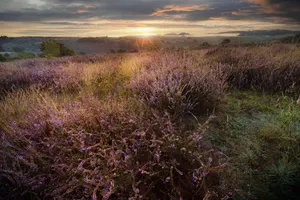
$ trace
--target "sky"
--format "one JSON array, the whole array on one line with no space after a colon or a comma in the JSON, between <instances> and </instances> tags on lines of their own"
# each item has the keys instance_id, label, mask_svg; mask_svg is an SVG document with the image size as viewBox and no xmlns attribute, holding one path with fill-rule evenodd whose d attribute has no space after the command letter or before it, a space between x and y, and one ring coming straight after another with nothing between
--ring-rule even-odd
<instances>
[{"instance_id":1,"label":"sky","mask_svg":"<svg viewBox=\"0 0 300 200\"><path fill-rule=\"evenodd\" d=\"M1 31L0 35L15 36L43 36L76 37L98 37L105 36L114 37L127 36L174 35L209 36L214 36L220 33L231 35L236 35L239 31L272 30L278 29L300 31L300 0L0 0L0 25Z\"/></svg>"}]
</instances>

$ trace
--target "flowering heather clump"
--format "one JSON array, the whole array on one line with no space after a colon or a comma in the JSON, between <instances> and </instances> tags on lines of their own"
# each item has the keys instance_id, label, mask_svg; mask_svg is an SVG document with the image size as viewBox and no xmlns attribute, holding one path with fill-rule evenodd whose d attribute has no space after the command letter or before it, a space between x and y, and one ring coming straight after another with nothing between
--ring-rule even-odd
<instances>
[{"instance_id":1,"label":"flowering heather clump","mask_svg":"<svg viewBox=\"0 0 300 200\"><path fill-rule=\"evenodd\" d=\"M196 59L191 55L185 52L173 52L171 53L165 53L161 55L155 55L151 61L141 70L131 82L129 86L147 105L164 110L166 110L173 114L180 114L191 111L199 114L217 106L217 104L222 98L226 88L226 84L218 65L208 65Z\"/></svg>"},{"instance_id":2,"label":"flowering heather clump","mask_svg":"<svg viewBox=\"0 0 300 200\"><path fill-rule=\"evenodd\" d=\"M98 56L89 56L85 57L81 56L59 58L50 60L44 59L20 60L12 62L0 64L0 94L4 96L8 92L13 90L24 89L34 86L52 91L56 93L67 92L73 92L80 91L84 85L88 84L90 83L85 83L85 79L84 75L93 67L99 71L104 69L103 64L114 63L118 65L123 58L117 55L102 56ZM114 69L106 69L107 72L109 70L114 71ZM102 76L97 78L101 80ZM105 66L108 68L111 66Z\"/></svg>"},{"instance_id":3,"label":"flowering heather clump","mask_svg":"<svg viewBox=\"0 0 300 200\"><path fill-rule=\"evenodd\" d=\"M6 118L6 126L0 126L1 141L0 146L1 156L0 169L0 187L5 188L8 196L3 197L10 198L17 194L26 196L29 191L48 199L149 199L188 199L193 197L199 199L219 199L226 195L218 175L226 164L219 161L222 154L203 144L202 135L206 129L205 124L195 131L187 131L179 124L172 123L169 115L153 111L152 113L134 113L122 102L117 102L110 100L104 103L92 97L86 97L70 103L39 94L40 102L29 107L29 112L16 122L13 117Z\"/></svg>"},{"instance_id":4,"label":"flowering heather clump","mask_svg":"<svg viewBox=\"0 0 300 200\"><path fill-rule=\"evenodd\" d=\"M211 50L207 53L207 57L213 62L222 63L224 73L228 74L227 82L232 87L240 89L254 89L269 92L285 92L296 93L300 91L300 50L293 46L283 45L276 45L269 47L252 47L244 48L246 47L232 48L223 48Z\"/></svg>"}]
</instances>

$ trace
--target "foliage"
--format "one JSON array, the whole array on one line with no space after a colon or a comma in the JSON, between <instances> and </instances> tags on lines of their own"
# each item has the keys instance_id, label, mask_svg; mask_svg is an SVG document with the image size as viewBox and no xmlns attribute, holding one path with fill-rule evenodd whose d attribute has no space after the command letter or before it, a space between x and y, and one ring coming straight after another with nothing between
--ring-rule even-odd
<instances>
[{"instance_id":1,"label":"foliage","mask_svg":"<svg viewBox=\"0 0 300 200\"><path fill-rule=\"evenodd\" d=\"M11 49L15 52L19 53L24 52L25 48L24 47L17 46L15 47L14 47Z\"/></svg>"},{"instance_id":2,"label":"foliage","mask_svg":"<svg viewBox=\"0 0 300 200\"><path fill-rule=\"evenodd\" d=\"M0 62L4 62L7 61L6 57L4 57L1 53L0 56Z\"/></svg>"},{"instance_id":3,"label":"foliage","mask_svg":"<svg viewBox=\"0 0 300 200\"><path fill-rule=\"evenodd\" d=\"M35 54L31 52L21 52L23 53L19 53L17 56L17 59L26 59L35 58Z\"/></svg>"},{"instance_id":4,"label":"foliage","mask_svg":"<svg viewBox=\"0 0 300 200\"><path fill-rule=\"evenodd\" d=\"M41 56L44 57L48 58L55 57L71 56L75 55L75 52L71 49L67 47L63 44L57 41L53 40L50 40L42 42L41 47L40 49L42 53Z\"/></svg>"},{"instance_id":5,"label":"foliage","mask_svg":"<svg viewBox=\"0 0 300 200\"><path fill-rule=\"evenodd\" d=\"M200 45L203 47L209 47L211 45L207 42L204 42Z\"/></svg>"},{"instance_id":6,"label":"foliage","mask_svg":"<svg viewBox=\"0 0 300 200\"><path fill-rule=\"evenodd\" d=\"M254 47L221 48L212 49L205 55L213 62L223 63L223 72L227 74L227 81L231 87L239 89L252 89L269 92L286 92L294 94L298 93L300 89L300 61L299 63L300 52L295 46L276 45L270 47L266 46Z\"/></svg>"},{"instance_id":7,"label":"foliage","mask_svg":"<svg viewBox=\"0 0 300 200\"><path fill-rule=\"evenodd\" d=\"M209 140L213 142L219 150L223 152L231 158L228 170L223 174L230 183L234 185L237 191L235 199L250 199L257 197L264 199L288 199L295 200L299 198L299 190L295 189L300 187L300 158L299 160L300 151L298 147L300 140L299 134L300 128L300 108L295 101L291 97L280 95L268 95L255 92L242 92L234 91L227 99L227 104L225 105L226 115L224 120L211 126L210 132L214 134L208 134Z\"/></svg>"},{"instance_id":8,"label":"foliage","mask_svg":"<svg viewBox=\"0 0 300 200\"><path fill-rule=\"evenodd\" d=\"M123 49L120 49L116 52L119 53L125 53L127 51Z\"/></svg>"},{"instance_id":9,"label":"foliage","mask_svg":"<svg viewBox=\"0 0 300 200\"><path fill-rule=\"evenodd\" d=\"M284 37L284 38L279 39L280 42L290 44L300 44L300 34L297 35Z\"/></svg>"},{"instance_id":10,"label":"foliage","mask_svg":"<svg viewBox=\"0 0 300 200\"><path fill-rule=\"evenodd\" d=\"M229 39L225 39L220 43L223 45L225 45L231 43L231 40Z\"/></svg>"},{"instance_id":11,"label":"foliage","mask_svg":"<svg viewBox=\"0 0 300 200\"><path fill-rule=\"evenodd\" d=\"M226 86L224 79L217 66L198 63L195 58L187 52L180 52L162 53L155 54L147 66L148 67L142 69L131 82L131 87L136 94L148 105L162 110L166 110L171 113L177 115L190 112L194 112L194 114L205 113L209 109L215 108L222 97L223 97Z\"/></svg>"},{"instance_id":12,"label":"foliage","mask_svg":"<svg viewBox=\"0 0 300 200\"><path fill-rule=\"evenodd\" d=\"M184 126L171 122L169 114L160 113L159 111L143 112L134 111L125 102L108 99L104 102L84 95L80 99L71 102L66 99L57 99L46 93L42 93L37 90L29 90L29 93L23 92L15 93L13 98L10 94L1 106L1 111L9 113L10 119L1 118L2 122L1 129L5 131L2 136L6 139L0 142L1 152L1 169L0 176L7 184L7 191L13 191L13 187L25 191L32 191L41 196L49 198L70 199L78 198L93 199L104 198L102 199L116 198L120 199L149 198L155 199L159 198L168 199L189 198L193 197L201 199L205 198L218 199L226 196L226 190L218 189L222 181L216 176L226 166L226 162L218 161L223 155L202 144L202 136L206 129L206 125L201 125L197 131L185 131ZM8 105L13 106L17 112L10 109ZM7 194L12 195L18 191ZM11 155L23 155L21 157ZM11 196L3 196L8 199ZM27 106L28 102L32 106Z\"/></svg>"}]
</instances>

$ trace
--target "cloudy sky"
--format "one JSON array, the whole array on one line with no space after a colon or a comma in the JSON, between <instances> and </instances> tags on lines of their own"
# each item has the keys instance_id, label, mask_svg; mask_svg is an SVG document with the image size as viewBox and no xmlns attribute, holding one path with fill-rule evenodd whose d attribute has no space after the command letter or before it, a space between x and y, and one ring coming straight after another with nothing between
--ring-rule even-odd
<instances>
[{"instance_id":1,"label":"cloudy sky","mask_svg":"<svg viewBox=\"0 0 300 200\"><path fill-rule=\"evenodd\" d=\"M0 0L0 21L1 35L16 36L68 36L81 37L90 36L94 37L105 36L154 35L177 34L183 32L187 32L194 36L211 36L221 32L235 33L237 31L282 29L291 30L300 30L300 0Z\"/></svg>"}]
</instances>

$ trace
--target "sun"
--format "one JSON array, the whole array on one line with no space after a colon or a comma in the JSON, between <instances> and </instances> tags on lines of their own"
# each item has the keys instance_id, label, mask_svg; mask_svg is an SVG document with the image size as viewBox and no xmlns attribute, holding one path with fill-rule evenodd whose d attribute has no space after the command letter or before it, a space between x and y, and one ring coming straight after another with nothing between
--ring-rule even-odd
<instances>
[{"instance_id":1,"label":"sun","mask_svg":"<svg viewBox=\"0 0 300 200\"><path fill-rule=\"evenodd\" d=\"M135 29L136 35L140 36L147 37L151 36L155 34L155 28L149 27L140 27Z\"/></svg>"}]
</instances>

